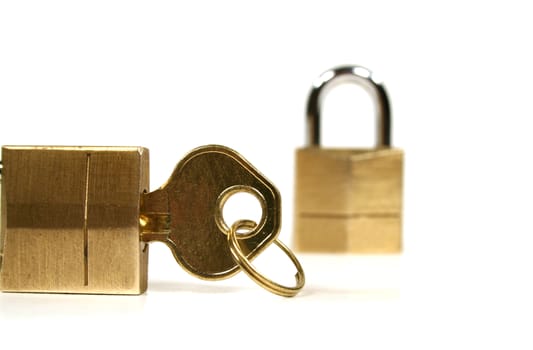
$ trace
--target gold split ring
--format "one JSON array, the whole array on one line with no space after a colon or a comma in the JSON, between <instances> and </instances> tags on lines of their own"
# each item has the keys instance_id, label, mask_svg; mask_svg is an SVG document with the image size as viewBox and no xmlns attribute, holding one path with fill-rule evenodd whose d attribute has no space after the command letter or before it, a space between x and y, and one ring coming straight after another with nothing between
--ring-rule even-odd
<instances>
[{"instance_id":1,"label":"gold split ring","mask_svg":"<svg viewBox=\"0 0 533 350\"><path fill-rule=\"evenodd\" d=\"M237 238L237 231L240 229L248 229L253 230L257 225L254 221L248 220L237 220L232 226L227 235L228 242L231 253L235 261L250 278L259 285L269 291L275 294L287 297L295 296L303 287L305 283L305 277L303 269L297 258L291 250L279 240L275 239L274 243L290 258L297 270L295 275L296 285L292 287L288 287L277 283L267 278L257 271L243 253L239 246Z\"/></svg>"}]
</instances>

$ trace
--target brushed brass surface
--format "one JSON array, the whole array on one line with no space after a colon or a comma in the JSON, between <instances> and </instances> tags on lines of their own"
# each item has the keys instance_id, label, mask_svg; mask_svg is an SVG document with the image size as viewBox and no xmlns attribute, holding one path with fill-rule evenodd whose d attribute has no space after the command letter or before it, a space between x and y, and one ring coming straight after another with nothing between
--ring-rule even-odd
<instances>
[{"instance_id":1,"label":"brushed brass surface","mask_svg":"<svg viewBox=\"0 0 533 350\"><path fill-rule=\"evenodd\" d=\"M322 149L313 147L296 150L295 247L301 251L383 253L401 251L403 152L397 149L365 150Z\"/></svg>"},{"instance_id":2,"label":"brushed brass surface","mask_svg":"<svg viewBox=\"0 0 533 350\"><path fill-rule=\"evenodd\" d=\"M146 290L148 249L139 239L139 222L140 194L148 190L149 178L148 168L149 164L148 149L136 147L19 147L7 146L2 148L3 172L1 226L4 254L0 272L0 288L4 291L35 292L127 294L140 294Z\"/></svg>"},{"instance_id":3,"label":"brushed brass surface","mask_svg":"<svg viewBox=\"0 0 533 350\"><path fill-rule=\"evenodd\" d=\"M240 271L239 266L232 256L226 235L232 223L221 223L221 211L227 196L240 191L253 192L261 202L263 216L259 224L253 231L239 239L239 248L247 258L252 259L273 242L278 235L281 227L281 197L274 185L238 153L226 147L217 145L208 145L193 150L180 161L168 181L160 189L142 196L141 219L141 236L144 241L162 241L168 245L177 261L186 271L202 279L215 280L229 277Z\"/></svg>"}]
</instances>

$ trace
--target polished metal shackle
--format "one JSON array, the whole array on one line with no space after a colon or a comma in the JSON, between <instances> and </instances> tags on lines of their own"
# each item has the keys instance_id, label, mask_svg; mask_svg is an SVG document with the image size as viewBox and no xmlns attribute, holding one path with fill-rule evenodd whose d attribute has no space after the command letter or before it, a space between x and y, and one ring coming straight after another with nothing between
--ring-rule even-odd
<instances>
[{"instance_id":1,"label":"polished metal shackle","mask_svg":"<svg viewBox=\"0 0 533 350\"><path fill-rule=\"evenodd\" d=\"M320 75L313 85L308 99L306 115L307 125L307 146L320 146L320 121L322 104L324 97L329 90L340 83L349 82L355 83L363 87L372 97L376 107L377 130L376 134L376 147L381 148L390 148L391 144L391 112L389 102L386 91L382 83L376 81L371 71L366 68L359 66L341 66L327 71Z\"/></svg>"}]
</instances>

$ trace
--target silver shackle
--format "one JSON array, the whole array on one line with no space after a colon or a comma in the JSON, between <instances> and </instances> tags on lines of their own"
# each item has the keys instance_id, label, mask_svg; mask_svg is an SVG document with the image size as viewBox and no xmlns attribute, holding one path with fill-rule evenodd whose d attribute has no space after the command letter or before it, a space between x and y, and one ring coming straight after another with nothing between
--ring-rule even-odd
<instances>
[{"instance_id":1,"label":"silver shackle","mask_svg":"<svg viewBox=\"0 0 533 350\"><path fill-rule=\"evenodd\" d=\"M327 71L321 74L313 84L308 100L307 105L306 117L307 123L307 146L320 146L320 124L322 104L325 95L330 89L339 84L346 82L353 82L363 87L372 96L376 110L377 129L376 136L376 147L381 148L390 148L391 144L391 112L389 102L386 91L383 85L375 80L371 71L366 68L359 66L342 66Z\"/></svg>"}]
</instances>

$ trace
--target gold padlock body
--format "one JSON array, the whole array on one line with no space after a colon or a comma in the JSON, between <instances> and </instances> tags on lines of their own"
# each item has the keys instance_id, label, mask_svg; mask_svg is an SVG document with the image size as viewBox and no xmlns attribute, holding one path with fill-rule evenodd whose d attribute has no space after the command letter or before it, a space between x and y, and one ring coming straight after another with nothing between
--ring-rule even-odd
<instances>
[{"instance_id":1,"label":"gold padlock body","mask_svg":"<svg viewBox=\"0 0 533 350\"><path fill-rule=\"evenodd\" d=\"M316 147L308 147L296 150L296 163L294 237L295 249L304 252L382 253L393 253L400 252L402 248L402 209L403 151L396 149L324 149Z\"/></svg>"},{"instance_id":2,"label":"gold padlock body","mask_svg":"<svg viewBox=\"0 0 533 350\"><path fill-rule=\"evenodd\" d=\"M4 291L21 292L92 293L99 294L141 294L147 289L148 246L140 240L139 219L140 195L149 187L149 157L147 149L138 147L2 147L3 170L2 175L0 252L3 256L0 262L0 289Z\"/></svg>"}]
</instances>

